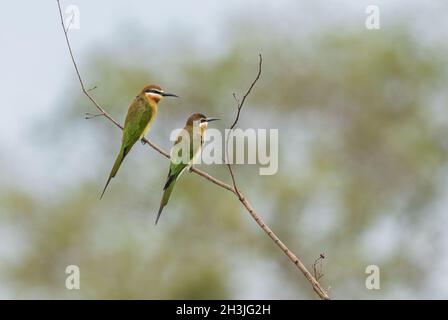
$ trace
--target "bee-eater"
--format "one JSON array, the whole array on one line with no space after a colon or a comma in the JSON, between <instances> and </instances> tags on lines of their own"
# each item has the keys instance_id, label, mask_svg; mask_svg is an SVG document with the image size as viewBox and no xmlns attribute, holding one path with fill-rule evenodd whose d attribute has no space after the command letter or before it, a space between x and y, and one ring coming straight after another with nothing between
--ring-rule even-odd
<instances>
[{"instance_id":1,"label":"bee-eater","mask_svg":"<svg viewBox=\"0 0 448 320\"><path fill-rule=\"evenodd\" d=\"M122 133L122 141L120 151L116 159L100 198L102 198L107 187L111 180L117 173L122 162L133 146L138 140L142 140L149 129L157 114L158 104L162 99L164 97L178 97L177 95L164 92L158 85L146 85L134 99L130 105L125 120L124 127Z\"/></svg>"},{"instance_id":2,"label":"bee-eater","mask_svg":"<svg viewBox=\"0 0 448 320\"><path fill-rule=\"evenodd\" d=\"M178 136L171 150L171 161L167 180L164 186L163 191L164 191L155 224L157 224L163 209L167 204L175 184L184 171L191 169L191 168L195 160L200 154L204 142L206 130L208 126L208 123L220 119L214 118L208 118L204 115L199 113L193 113L188 119L184 128ZM190 152L184 158L182 155L182 150L187 150Z\"/></svg>"}]
</instances>

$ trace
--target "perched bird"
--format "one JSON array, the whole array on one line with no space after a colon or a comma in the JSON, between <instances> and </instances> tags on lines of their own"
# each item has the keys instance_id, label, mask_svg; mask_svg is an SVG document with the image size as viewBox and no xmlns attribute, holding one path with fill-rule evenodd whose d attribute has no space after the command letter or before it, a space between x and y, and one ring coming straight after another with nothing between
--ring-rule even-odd
<instances>
[{"instance_id":1,"label":"perched bird","mask_svg":"<svg viewBox=\"0 0 448 320\"><path fill-rule=\"evenodd\" d=\"M177 95L164 92L158 85L146 85L134 99L130 105L127 113L122 134L122 139L121 148L113 166L100 198L102 198L107 187L111 180L117 173L122 162L133 146L138 140L142 140L149 129L157 114L158 104L163 97L178 97Z\"/></svg>"},{"instance_id":2,"label":"perched bird","mask_svg":"<svg viewBox=\"0 0 448 320\"><path fill-rule=\"evenodd\" d=\"M178 136L171 150L171 161L167 180L163 189L164 191L155 224L157 224L163 209L167 204L175 184L184 171L190 169L198 156L199 156L205 139L205 132L208 126L208 123L220 119L214 118L208 118L204 115L199 113L193 113L188 119L184 128ZM185 155L181 155L183 150L188 150L189 154Z\"/></svg>"}]
</instances>

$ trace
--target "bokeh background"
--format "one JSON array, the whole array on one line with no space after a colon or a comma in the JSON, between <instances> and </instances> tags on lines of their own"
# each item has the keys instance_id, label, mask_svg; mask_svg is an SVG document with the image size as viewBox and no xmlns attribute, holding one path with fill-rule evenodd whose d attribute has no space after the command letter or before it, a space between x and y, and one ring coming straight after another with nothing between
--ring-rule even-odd
<instances>
[{"instance_id":1,"label":"bokeh background","mask_svg":"<svg viewBox=\"0 0 448 320\"><path fill-rule=\"evenodd\" d=\"M118 120L123 121L130 100L147 83L157 83L183 98L163 101L149 138L167 150L171 130L182 127L188 114L197 111L222 118L217 128L228 128L236 110L232 92L241 94L256 74L259 52L264 56L263 76L247 102L238 126L242 128L279 128L279 172L273 176L258 176L258 165L236 165L239 185L269 225L310 269L320 253L325 253L322 284L335 299L448 298L448 214L448 157L447 73L448 5L445 1L286 1L94 1L62 0L63 7L73 4L80 9L80 29L70 31L71 42L87 87L98 86L91 94ZM120 144L120 131L104 118L84 120L84 112L95 112L90 102L82 95L63 39L56 1L11 1L0 4L0 298L89 299L95 298L180 299L292 299L317 298L302 275L256 225L234 196L193 174L185 174L156 228L153 224L168 166L167 159L137 143L101 202L98 198ZM81 271L81 290L65 289L66 265L77 264ZM367 290L365 268L374 263L381 271L381 290ZM365 29L366 5L379 5L381 30ZM223 181L231 181L224 165L200 166Z\"/></svg>"}]
</instances>

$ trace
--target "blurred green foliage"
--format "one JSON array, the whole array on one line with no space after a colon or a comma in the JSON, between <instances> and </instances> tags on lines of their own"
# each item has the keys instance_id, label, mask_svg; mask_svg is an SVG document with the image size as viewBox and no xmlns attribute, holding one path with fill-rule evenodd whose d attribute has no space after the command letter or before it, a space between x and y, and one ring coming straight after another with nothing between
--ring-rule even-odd
<instances>
[{"instance_id":1,"label":"blurred green foliage","mask_svg":"<svg viewBox=\"0 0 448 320\"><path fill-rule=\"evenodd\" d=\"M239 125L243 128L280 128L280 172L274 176L258 176L255 166L239 166L235 168L241 188L273 229L310 268L321 252L325 252L323 286L330 287L333 298L383 298L410 295L415 298L425 289L428 261L433 261L441 242L437 211L431 209L440 197L440 181L446 162L446 123L439 125L437 111L430 107L438 96L447 105L442 84L448 80L445 68L446 50L423 46L402 28L377 32L359 31L327 32L311 38L306 44L294 40L294 35L260 37L255 25L242 35L235 34L226 51L208 59L182 53L194 51L189 47L169 54L177 64L125 60L139 50L141 57L151 57L151 50L134 42L118 51L107 45L91 54L81 68L88 86L98 86L92 94L116 119L123 120L129 102L145 83L159 83L168 91L178 93L183 99L162 101L158 118L149 134L150 139L168 149L170 130L182 127L187 116L195 111L222 118L221 129L229 125L235 111L232 92L240 93L249 84L256 72L258 51L264 55L263 77L247 101ZM98 197L119 147L120 131L103 119L83 121L83 112L93 112L93 107L79 91L74 77L67 80L67 91L59 94L60 113L40 124L43 133L38 137L43 148L55 153L69 145L88 146L76 172L65 172L63 166L54 169L70 176L71 181L50 195L35 195L3 182L2 203L6 213L1 221L15 230L24 244L18 258L2 262L2 277L10 280L16 296L24 298L153 298L157 299L236 298L312 298L314 294L309 285L282 253L258 228L233 195L192 174L185 174L156 228L153 224L168 166L167 160L137 144L101 202ZM365 266L378 263L382 271L382 290L374 293L365 289ZM65 266L75 264L81 268L81 291L65 290ZM200 167L225 181L230 181L226 169L222 166ZM41 184L52 184L52 172L48 172L48 179ZM243 37L254 34L250 41Z\"/></svg>"}]
</instances>

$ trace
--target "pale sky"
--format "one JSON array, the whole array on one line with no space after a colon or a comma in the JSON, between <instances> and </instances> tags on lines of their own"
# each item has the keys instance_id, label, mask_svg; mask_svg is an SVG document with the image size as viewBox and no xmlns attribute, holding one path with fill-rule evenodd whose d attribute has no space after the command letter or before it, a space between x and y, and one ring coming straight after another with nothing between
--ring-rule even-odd
<instances>
[{"instance_id":1,"label":"pale sky","mask_svg":"<svg viewBox=\"0 0 448 320\"><path fill-rule=\"evenodd\" d=\"M285 0L266 1L254 0L205 1L201 0L154 1L134 0L98 1L80 0L61 1L64 8L71 4L78 6L80 11L80 29L71 31L72 44L80 66L94 45L108 45L114 42L114 34L127 32L123 28L133 25L144 30L160 30L160 35L176 34L178 38L190 39L204 55L216 53L225 48L225 36L228 31L228 24L233 18L243 16L249 21L265 22L267 29L272 22L284 32L305 34L325 28L339 28L343 26L364 26L366 5L377 4L381 11L381 29L401 21L412 30L423 44L442 43L448 39L448 2L441 0L402 0L398 1L332 0L307 1ZM79 89L61 29L56 0L39 1L28 0L24 1L3 1L0 10L0 104L2 112L0 118L0 178L25 186L31 182L43 180L51 164L46 153L39 150L39 145L32 141L34 125L65 106L55 104L61 102L61 92L66 92L67 88ZM433 284L436 288L439 282L435 278ZM264 266L268 271L271 266Z\"/></svg>"},{"instance_id":2,"label":"pale sky","mask_svg":"<svg viewBox=\"0 0 448 320\"><path fill-rule=\"evenodd\" d=\"M78 61L82 65L85 50L91 50L92 46L113 43L113 34L127 31L119 29L133 24L147 30L160 30L161 35L172 33L183 39L191 39L204 55L218 51L225 46L225 36L232 17L245 17L248 21L257 20L267 23L276 23L277 27L291 33L297 32L303 34L326 27L357 26L364 27L365 9L372 1L357 0L297 1L292 0L260 1L253 0L205 1L196 0L188 1L107 1L69 0L62 2L63 8L73 3L80 9L80 30L71 31L72 42ZM0 163L8 174L20 179L25 173L28 178L38 173L39 159L34 168L26 168L24 161L36 153L35 146L28 142L32 125L62 107L54 105L60 100L60 93L69 86L77 89L77 84L62 34L55 0L37 1L3 1L0 12L0 85L1 89L0 102L2 113L0 120L0 144L3 150L15 150L12 152L0 153ZM414 30L423 42L445 41L448 32L447 23L448 19L444 19L448 6L445 1L417 1L413 0L389 1L374 1L380 7L382 28L401 20ZM46 159L40 159L44 164Z\"/></svg>"}]
</instances>

